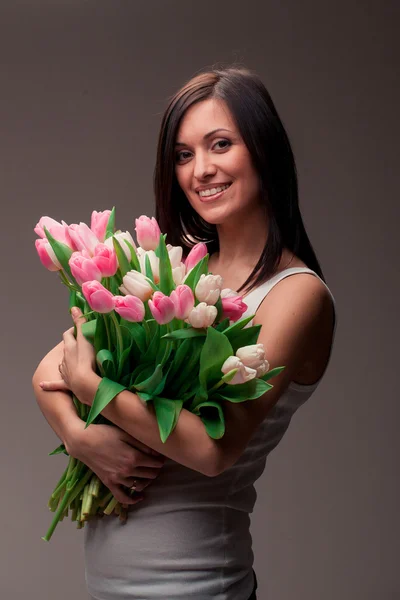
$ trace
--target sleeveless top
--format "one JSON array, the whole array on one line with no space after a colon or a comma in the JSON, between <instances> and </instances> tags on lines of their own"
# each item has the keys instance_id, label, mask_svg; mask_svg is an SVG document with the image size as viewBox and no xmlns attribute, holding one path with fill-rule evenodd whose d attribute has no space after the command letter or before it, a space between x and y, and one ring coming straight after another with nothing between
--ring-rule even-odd
<instances>
[{"instance_id":1,"label":"sleeveless top","mask_svg":"<svg viewBox=\"0 0 400 600\"><path fill-rule=\"evenodd\" d=\"M257 495L254 484L264 471L267 456L277 445L284 435L295 412L314 393L322 378L312 385L302 385L292 382L256 430L240 459L217 477L208 477L167 458L158 477L144 491L144 501L130 508L127 522L123 525L115 515L87 522L84 531L85 573L89 593L97 600L188 600L242 600L250 596L253 588L253 557L250 518ZM262 301L271 289L283 278L298 273L318 274L307 268L296 267L286 269L251 291L244 300L249 307L243 317L254 314ZM331 293L335 313L334 336L337 322L335 301Z\"/></svg>"}]
</instances>

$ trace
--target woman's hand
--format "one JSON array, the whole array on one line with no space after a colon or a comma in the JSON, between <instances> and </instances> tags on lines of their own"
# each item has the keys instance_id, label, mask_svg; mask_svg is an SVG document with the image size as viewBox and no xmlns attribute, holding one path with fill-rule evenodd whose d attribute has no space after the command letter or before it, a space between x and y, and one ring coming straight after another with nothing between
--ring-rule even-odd
<instances>
[{"instance_id":1,"label":"woman's hand","mask_svg":"<svg viewBox=\"0 0 400 600\"><path fill-rule=\"evenodd\" d=\"M136 484L136 492L141 492L158 476L165 461L165 457L154 451L116 426L103 424L92 424L87 428L75 433L67 448L69 454L86 464L110 490L116 499L123 504L136 504L139 497L136 493L131 497L127 489Z\"/></svg>"},{"instance_id":2,"label":"woman's hand","mask_svg":"<svg viewBox=\"0 0 400 600\"><path fill-rule=\"evenodd\" d=\"M85 337L82 332L82 324L87 321L83 316L81 310L77 307L73 307L70 311L76 327L76 339L74 336L74 326L63 333L64 349L63 358L58 367L62 379L53 381L45 381L40 384L43 389L48 391L53 390L60 390L65 391L70 390L77 396L81 379L87 377L90 372L95 372L96 363L95 358L95 350L93 346Z\"/></svg>"}]
</instances>

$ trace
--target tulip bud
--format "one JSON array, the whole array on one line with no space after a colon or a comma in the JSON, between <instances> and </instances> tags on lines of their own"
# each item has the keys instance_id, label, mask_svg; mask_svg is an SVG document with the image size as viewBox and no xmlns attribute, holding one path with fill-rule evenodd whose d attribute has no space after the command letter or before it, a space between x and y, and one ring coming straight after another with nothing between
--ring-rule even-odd
<instances>
[{"instance_id":1,"label":"tulip bud","mask_svg":"<svg viewBox=\"0 0 400 600\"><path fill-rule=\"evenodd\" d=\"M138 297L130 295L125 296L114 296L114 309L121 317L127 321L132 322L140 322L144 320L145 314L145 307L142 301Z\"/></svg>"},{"instance_id":2,"label":"tulip bud","mask_svg":"<svg viewBox=\"0 0 400 600\"><path fill-rule=\"evenodd\" d=\"M136 245L131 235L127 230L126 232L118 231L108 238L104 242L106 246L112 250L114 250L113 238L114 236L121 246L122 250L123 250L128 261L131 261L131 251L129 247L126 243L127 240L132 246L136 251Z\"/></svg>"},{"instance_id":3,"label":"tulip bud","mask_svg":"<svg viewBox=\"0 0 400 600\"><path fill-rule=\"evenodd\" d=\"M257 344L250 345L239 348L236 352L236 355L245 366L257 371L257 377L260 377L266 373L269 369L269 364L265 357L265 349L263 344L259 343Z\"/></svg>"},{"instance_id":4,"label":"tulip bud","mask_svg":"<svg viewBox=\"0 0 400 600\"><path fill-rule=\"evenodd\" d=\"M158 223L154 217L150 218L144 215L135 220L136 228L135 226L138 244L145 250L155 250L158 246L161 233Z\"/></svg>"},{"instance_id":5,"label":"tulip bud","mask_svg":"<svg viewBox=\"0 0 400 600\"><path fill-rule=\"evenodd\" d=\"M118 266L117 256L115 250L109 248L106 244L101 243L96 246L95 251L95 255L92 260L98 268L101 273L102 277L110 277L114 276L117 270ZM97 279L94 276L93 279Z\"/></svg>"},{"instance_id":6,"label":"tulip bud","mask_svg":"<svg viewBox=\"0 0 400 600\"><path fill-rule=\"evenodd\" d=\"M100 282L102 278L102 273L87 251L81 252L74 252L69 259L69 264L73 277L81 287L84 282L96 280Z\"/></svg>"},{"instance_id":7,"label":"tulip bud","mask_svg":"<svg viewBox=\"0 0 400 600\"><path fill-rule=\"evenodd\" d=\"M104 242L105 238L106 231L110 215L111 215L111 210L97 211L93 210L91 217L91 229L96 236L100 242Z\"/></svg>"},{"instance_id":8,"label":"tulip bud","mask_svg":"<svg viewBox=\"0 0 400 600\"><path fill-rule=\"evenodd\" d=\"M100 242L99 240L89 227L85 223L81 222L78 224L71 224L69 227L69 233L74 244L78 251L85 249L89 252L90 256L94 256L95 248Z\"/></svg>"},{"instance_id":9,"label":"tulip bud","mask_svg":"<svg viewBox=\"0 0 400 600\"><path fill-rule=\"evenodd\" d=\"M221 368L221 370L225 375L234 369L239 369L235 375L232 380L228 381L227 384L234 385L244 383L253 379L257 376L256 370L248 367L244 365L240 359L236 356L229 356L224 363Z\"/></svg>"},{"instance_id":10,"label":"tulip bud","mask_svg":"<svg viewBox=\"0 0 400 600\"><path fill-rule=\"evenodd\" d=\"M223 283L223 278L219 275L206 275L202 274L196 286L195 290L195 294L197 298L200 302L204 302L210 305L214 305L217 301L220 295L221 288Z\"/></svg>"},{"instance_id":11,"label":"tulip bud","mask_svg":"<svg viewBox=\"0 0 400 600\"><path fill-rule=\"evenodd\" d=\"M73 250L77 250L71 239L69 231L69 226L63 221L60 223L52 218L47 216L43 216L39 221L33 230L42 238L47 239L46 235L44 231L45 226L52 236L59 242L63 243Z\"/></svg>"},{"instance_id":12,"label":"tulip bud","mask_svg":"<svg viewBox=\"0 0 400 600\"><path fill-rule=\"evenodd\" d=\"M167 296L162 293L163 292L155 291L152 298L148 303L151 312L156 321L160 324L164 324L168 323L174 319L175 315L175 309L174 304L170 297Z\"/></svg>"},{"instance_id":13,"label":"tulip bud","mask_svg":"<svg viewBox=\"0 0 400 600\"><path fill-rule=\"evenodd\" d=\"M169 256L172 270L173 269L177 267L181 264L183 250L181 246L173 246L169 244L166 245Z\"/></svg>"},{"instance_id":14,"label":"tulip bud","mask_svg":"<svg viewBox=\"0 0 400 600\"><path fill-rule=\"evenodd\" d=\"M197 244L192 248L187 257L185 261L185 265L187 273L205 256L208 252L206 244L201 242Z\"/></svg>"},{"instance_id":15,"label":"tulip bud","mask_svg":"<svg viewBox=\"0 0 400 600\"><path fill-rule=\"evenodd\" d=\"M179 285L176 289L171 292L170 297L174 305L175 309L175 315L177 319L183 320L187 318L190 312L194 307L194 301L195 301L193 293L190 287L186 285Z\"/></svg>"},{"instance_id":16,"label":"tulip bud","mask_svg":"<svg viewBox=\"0 0 400 600\"><path fill-rule=\"evenodd\" d=\"M138 256L141 270L144 275L146 272L145 264L146 262L146 255L149 257L151 268L155 283L159 283L159 269L160 259L158 258L153 250L145 251L140 247L138 250Z\"/></svg>"},{"instance_id":17,"label":"tulip bud","mask_svg":"<svg viewBox=\"0 0 400 600\"><path fill-rule=\"evenodd\" d=\"M172 268L172 274L173 280L176 286L178 286L183 283L183 281L185 277L186 271L185 266L182 262L180 265L174 268Z\"/></svg>"},{"instance_id":18,"label":"tulip bud","mask_svg":"<svg viewBox=\"0 0 400 600\"><path fill-rule=\"evenodd\" d=\"M130 270L123 278L123 284L118 288L122 293L126 295L133 295L138 297L144 302L150 299L153 293L153 289L150 284L150 280L141 273L134 270Z\"/></svg>"},{"instance_id":19,"label":"tulip bud","mask_svg":"<svg viewBox=\"0 0 400 600\"><path fill-rule=\"evenodd\" d=\"M114 310L114 295L97 281L84 282L82 286L82 292L91 309L99 313L108 313Z\"/></svg>"},{"instance_id":20,"label":"tulip bud","mask_svg":"<svg viewBox=\"0 0 400 600\"><path fill-rule=\"evenodd\" d=\"M217 316L218 312L215 306L208 305L203 301L196 306L192 309L187 318L187 321L195 328L207 328L213 324Z\"/></svg>"},{"instance_id":21,"label":"tulip bud","mask_svg":"<svg viewBox=\"0 0 400 600\"><path fill-rule=\"evenodd\" d=\"M248 307L243 301L241 296L229 288L226 288L221 291L221 298L223 313L223 318L228 318L232 321L238 321L246 311Z\"/></svg>"},{"instance_id":22,"label":"tulip bud","mask_svg":"<svg viewBox=\"0 0 400 600\"><path fill-rule=\"evenodd\" d=\"M35 245L39 258L45 268L46 267L49 271L58 271L62 269L62 267L57 258L50 244L46 238L39 238L35 240Z\"/></svg>"}]
</instances>

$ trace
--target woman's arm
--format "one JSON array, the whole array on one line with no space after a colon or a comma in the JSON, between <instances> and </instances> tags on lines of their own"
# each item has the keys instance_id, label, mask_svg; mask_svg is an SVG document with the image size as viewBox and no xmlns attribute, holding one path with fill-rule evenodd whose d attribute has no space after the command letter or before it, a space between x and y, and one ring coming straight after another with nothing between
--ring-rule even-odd
<instances>
[{"instance_id":1,"label":"woman's arm","mask_svg":"<svg viewBox=\"0 0 400 600\"><path fill-rule=\"evenodd\" d=\"M161 441L156 417L152 405L146 405L137 395L124 390L102 411L102 415L114 424L153 450L189 468L208 476L214 476L216 472L216 442L209 437L200 418L185 409L181 412L177 425L165 443ZM72 454L82 443L82 438L89 429L84 429L85 424L78 416L69 393L62 391L49 391L38 386L41 381L52 381L60 379L58 366L63 357L63 341L52 349L40 363L33 377L33 386L38 403L45 417L50 425L64 443L68 452ZM91 404L101 379L94 371L89 370L76 376L75 394L84 404Z\"/></svg>"},{"instance_id":2,"label":"woman's arm","mask_svg":"<svg viewBox=\"0 0 400 600\"><path fill-rule=\"evenodd\" d=\"M64 343L61 342L44 357L33 375L32 382L35 396L42 413L51 427L63 443L69 453L75 437L78 433L83 431L85 424L78 416L72 400L72 396L71 392L57 390L50 393L42 389L39 384L43 379L49 378L50 374L54 377L54 365L57 365L57 374L58 372L58 365L61 361L63 357L63 349Z\"/></svg>"},{"instance_id":3,"label":"woman's arm","mask_svg":"<svg viewBox=\"0 0 400 600\"><path fill-rule=\"evenodd\" d=\"M186 409L182 409L175 428L164 444L161 440L158 425L153 406L144 402L134 393L124 390L118 394L101 413L110 421L151 448L180 464L197 471L207 476L215 476L218 472L217 465L218 449L214 440L210 438L201 419ZM75 392L80 401L91 406L100 381L101 377L92 371L81 375L77 378Z\"/></svg>"}]
</instances>

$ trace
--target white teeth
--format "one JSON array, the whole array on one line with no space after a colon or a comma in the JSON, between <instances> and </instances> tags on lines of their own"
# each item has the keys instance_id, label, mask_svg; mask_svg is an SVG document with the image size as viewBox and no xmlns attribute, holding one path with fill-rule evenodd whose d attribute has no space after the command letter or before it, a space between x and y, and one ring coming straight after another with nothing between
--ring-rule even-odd
<instances>
[{"instance_id":1,"label":"white teeth","mask_svg":"<svg viewBox=\"0 0 400 600\"><path fill-rule=\"evenodd\" d=\"M205 196L209 196L214 195L223 191L227 189L230 185L230 184L223 186L206 190L200 191L199 194L201 197Z\"/></svg>"}]
</instances>

